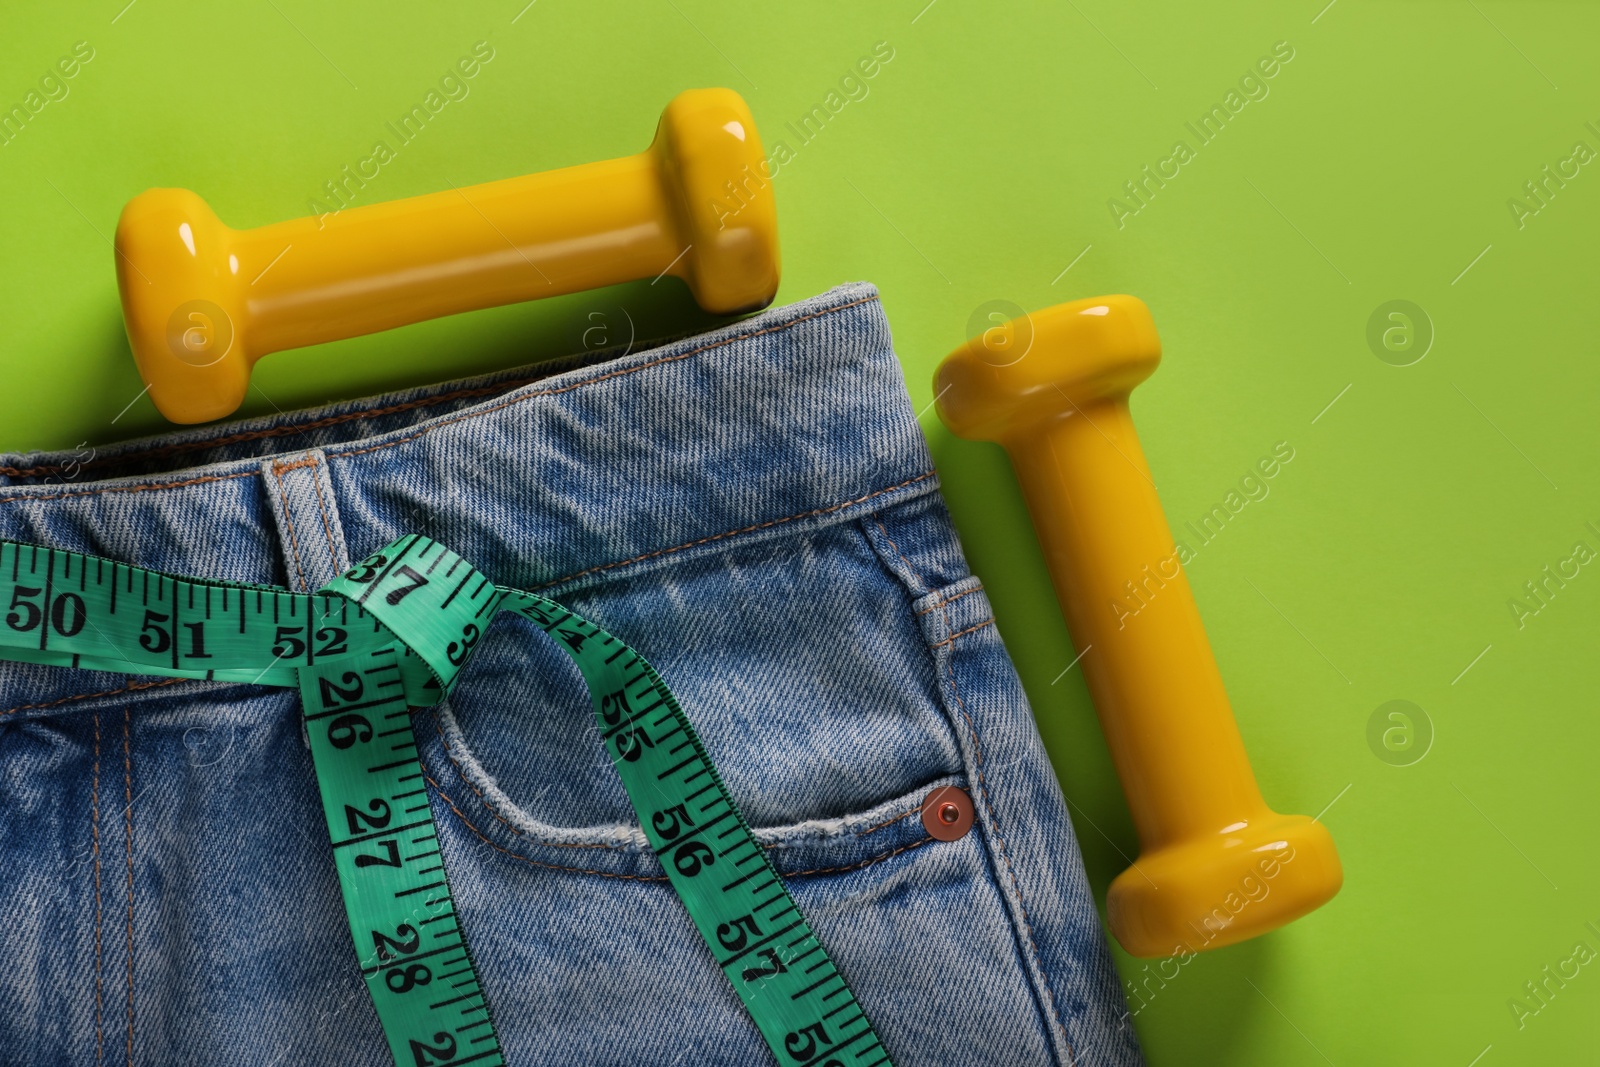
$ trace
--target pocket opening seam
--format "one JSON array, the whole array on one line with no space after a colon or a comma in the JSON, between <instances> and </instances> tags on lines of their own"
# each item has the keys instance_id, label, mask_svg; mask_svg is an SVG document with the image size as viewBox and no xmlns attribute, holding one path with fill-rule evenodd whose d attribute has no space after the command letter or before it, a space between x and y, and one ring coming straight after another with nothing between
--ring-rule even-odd
<instances>
[{"instance_id":1,"label":"pocket opening seam","mask_svg":"<svg viewBox=\"0 0 1600 1067\"><path fill-rule=\"evenodd\" d=\"M419 758L424 770L425 779L461 823L478 839L495 850L520 861L537 867L569 873L587 874L627 881L652 882L667 882L667 875L634 875L588 868L553 864L531 858L494 842L467 817L435 779L424 761ZM896 856L936 841L931 835L925 834L911 842L852 864L818 868L778 874L780 878L785 879L858 870L883 862ZM876 825L862 834L881 829L920 811L916 810ZM782 847L781 843L773 842L762 846L769 851Z\"/></svg>"},{"instance_id":2,"label":"pocket opening seam","mask_svg":"<svg viewBox=\"0 0 1600 1067\"><path fill-rule=\"evenodd\" d=\"M526 832L508 819L482 790L457 760L453 749L440 721L436 707L428 711L446 755L456 772L457 778L468 786L477 797L482 807L518 838L526 836ZM539 841L541 845L552 847L606 849L620 849L621 845L605 842L567 842ZM440 788L430 777L429 782Z\"/></svg>"}]
</instances>

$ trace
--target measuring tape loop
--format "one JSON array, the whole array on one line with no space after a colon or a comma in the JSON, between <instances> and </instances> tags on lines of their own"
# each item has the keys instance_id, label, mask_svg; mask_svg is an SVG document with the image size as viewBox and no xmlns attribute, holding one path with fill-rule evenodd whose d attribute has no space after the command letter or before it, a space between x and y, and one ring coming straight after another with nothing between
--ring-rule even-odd
<instances>
[{"instance_id":1,"label":"measuring tape loop","mask_svg":"<svg viewBox=\"0 0 1600 1067\"><path fill-rule=\"evenodd\" d=\"M588 684L599 734L662 867L709 950L782 1067L880 1067L890 1062L867 1018L761 849L677 701L653 668L624 642L552 600L497 586L451 550L421 535L407 534L310 595L263 586L180 578L95 557L0 541L0 659L118 672L297 687L358 964L398 1067L504 1064L496 1031L456 910L410 717L414 708L431 706L449 691L497 612L510 611L536 624L571 658Z\"/></svg>"}]
</instances>

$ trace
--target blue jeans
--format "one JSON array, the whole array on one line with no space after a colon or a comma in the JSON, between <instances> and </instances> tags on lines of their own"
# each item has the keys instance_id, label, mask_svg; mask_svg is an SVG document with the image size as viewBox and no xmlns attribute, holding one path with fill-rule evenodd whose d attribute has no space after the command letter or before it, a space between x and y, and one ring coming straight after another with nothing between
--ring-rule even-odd
<instances>
[{"instance_id":1,"label":"blue jeans","mask_svg":"<svg viewBox=\"0 0 1600 1067\"><path fill-rule=\"evenodd\" d=\"M0 537L117 558L141 567L311 591L404 531L421 532L454 548L499 584L541 591L623 638L654 663L678 696L740 806L899 1066L1010 1064L1090 1067L1141 1062L1062 799L980 583L967 571L872 288L858 283L705 335L658 347L130 443L99 453L0 457ZM295 696L291 690L0 663L0 1060L7 1064L385 1065L388 1056L353 953ZM774 1062L666 882L595 733L585 687L569 661L517 617L499 617L448 701L413 717L457 905L510 1064L750 1065ZM935 840L920 817L924 797L951 784L971 794L977 822L960 840Z\"/></svg>"}]
</instances>

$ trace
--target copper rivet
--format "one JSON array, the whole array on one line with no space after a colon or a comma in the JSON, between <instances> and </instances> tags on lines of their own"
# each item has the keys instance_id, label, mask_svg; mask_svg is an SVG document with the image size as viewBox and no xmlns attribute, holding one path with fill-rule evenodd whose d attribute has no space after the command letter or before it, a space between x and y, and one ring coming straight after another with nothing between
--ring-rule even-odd
<instances>
[{"instance_id":1,"label":"copper rivet","mask_svg":"<svg viewBox=\"0 0 1600 1067\"><path fill-rule=\"evenodd\" d=\"M971 829L974 818L974 809L969 795L959 787L947 786L929 792L922 805L921 818L924 829L931 837L941 841L954 841L963 837Z\"/></svg>"}]
</instances>

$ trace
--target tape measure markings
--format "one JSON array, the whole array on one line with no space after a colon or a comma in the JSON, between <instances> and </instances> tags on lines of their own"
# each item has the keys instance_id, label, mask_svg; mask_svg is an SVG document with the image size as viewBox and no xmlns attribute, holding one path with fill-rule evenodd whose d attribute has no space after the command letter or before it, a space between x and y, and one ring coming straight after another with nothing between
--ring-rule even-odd
<instances>
[{"instance_id":1,"label":"tape measure markings","mask_svg":"<svg viewBox=\"0 0 1600 1067\"><path fill-rule=\"evenodd\" d=\"M331 845L363 977L398 1065L504 1062L454 909L434 820L405 800L422 794L422 811L428 809L416 748L397 650L391 646L356 657L333 658L299 670L300 687ZM458 1036L479 1023L489 1024L480 1038L490 1047L465 1057ZM373 723L406 720L381 739ZM426 930L433 923L448 924L436 931Z\"/></svg>"},{"instance_id":2,"label":"tape measure markings","mask_svg":"<svg viewBox=\"0 0 1600 1067\"><path fill-rule=\"evenodd\" d=\"M869 1022L760 847L679 704L655 670L629 646L584 618L538 595L500 588L439 542L407 534L310 595L239 583L181 579L103 559L45 548L41 577L39 547L0 541L0 579L9 552L11 582L0 581L0 659L299 688L329 839L358 961L396 1063L408 1067L504 1064L493 1022L457 913L410 720L412 708L430 706L448 691L496 611L511 611L533 622L574 661L589 689L600 737L663 869L712 955L775 1056L787 1067L843 1067L847 1050L854 1067L872 1067L890 1062ZM212 592L220 593L221 615L213 617Z\"/></svg>"}]
</instances>

